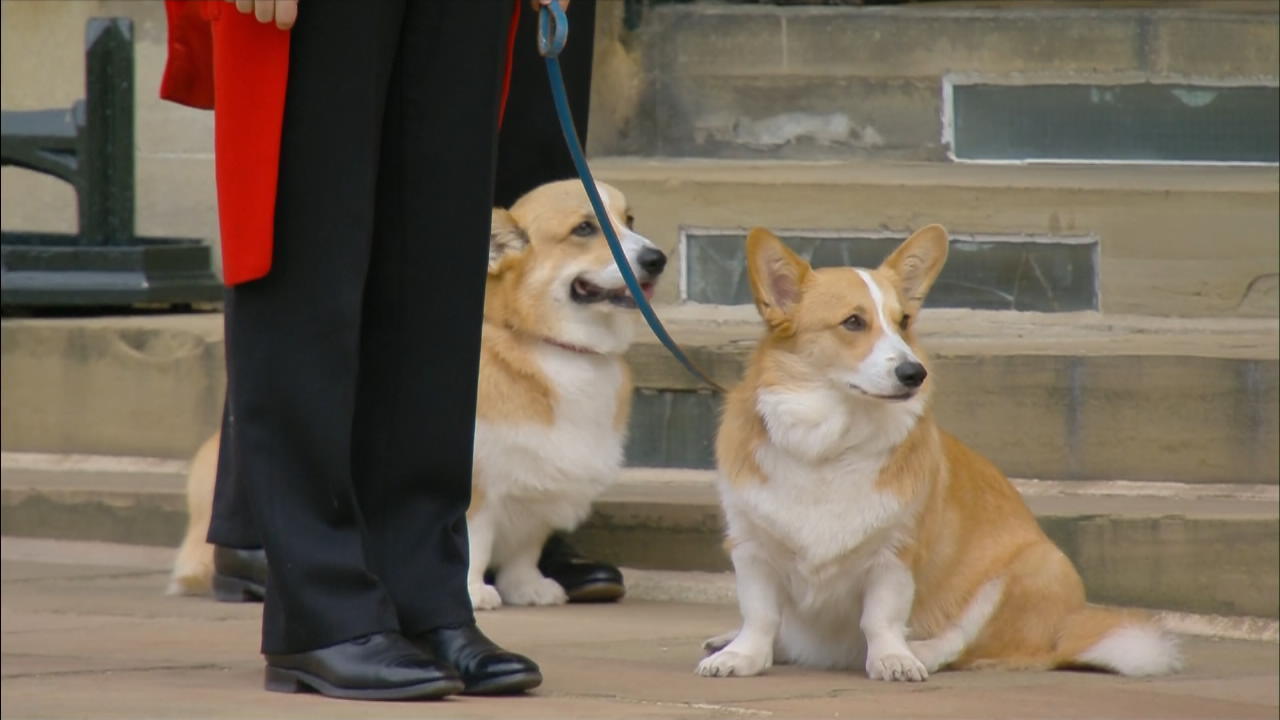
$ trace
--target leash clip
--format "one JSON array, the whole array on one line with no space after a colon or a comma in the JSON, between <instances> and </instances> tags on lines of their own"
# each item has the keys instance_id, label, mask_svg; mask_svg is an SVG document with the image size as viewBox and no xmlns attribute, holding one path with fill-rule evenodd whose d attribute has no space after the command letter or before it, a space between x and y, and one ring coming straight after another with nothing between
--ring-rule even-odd
<instances>
[{"instance_id":1,"label":"leash clip","mask_svg":"<svg viewBox=\"0 0 1280 720\"><path fill-rule=\"evenodd\" d=\"M568 29L567 16L557 0L552 0L549 4L541 6L539 13L539 27L537 41L539 53L544 57L554 58L560 54L566 44ZM515 0L520 3L525 0Z\"/></svg>"}]
</instances>

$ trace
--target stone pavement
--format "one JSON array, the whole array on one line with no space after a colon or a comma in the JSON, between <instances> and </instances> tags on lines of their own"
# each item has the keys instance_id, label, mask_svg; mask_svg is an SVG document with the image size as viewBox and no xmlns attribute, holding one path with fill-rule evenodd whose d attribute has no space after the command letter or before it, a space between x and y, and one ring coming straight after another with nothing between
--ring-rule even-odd
<instances>
[{"instance_id":1,"label":"stone pavement","mask_svg":"<svg viewBox=\"0 0 1280 720\"><path fill-rule=\"evenodd\" d=\"M1188 638L1188 670L1171 678L1135 680L1094 673L943 673L918 686L873 683L861 675L780 667L757 679L703 679L692 674L702 638L733 626L738 615L728 605L627 601L619 605L502 610L480 616L482 625L498 642L533 655L542 665L548 682L526 698L459 698L437 703L356 703L309 696L272 694L261 691L261 661L255 653L260 607L162 596L169 550L138 546L6 538L2 542L3 709L3 718L445 718L949 718L1277 718L1278 646L1274 643Z\"/></svg>"}]
</instances>

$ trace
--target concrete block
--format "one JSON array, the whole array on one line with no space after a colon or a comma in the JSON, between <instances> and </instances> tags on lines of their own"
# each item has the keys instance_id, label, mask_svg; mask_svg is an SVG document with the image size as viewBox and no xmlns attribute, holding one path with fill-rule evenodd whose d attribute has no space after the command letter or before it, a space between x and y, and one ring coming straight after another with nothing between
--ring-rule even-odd
<instances>
[{"instance_id":1,"label":"concrete block","mask_svg":"<svg viewBox=\"0 0 1280 720\"><path fill-rule=\"evenodd\" d=\"M4 424L3 448L33 451L169 457L186 457L218 427L225 390L224 361L221 336L221 315L190 316L194 323L186 325L184 316L170 316L157 325L146 317L27 321L7 319L0 328L3 361L0 412Z\"/></svg>"},{"instance_id":2,"label":"concrete block","mask_svg":"<svg viewBox=\"0 0 1280 720\"><path fill-rule=\"evenodd\" d=\"M828 159L874 155L912 159L941 159L941 85L937 79L836 78L792 76L726 77L660 77L655 87L657 155L702 157Z\"/></svg>"},{"instance_id":3,"label":"concrete block","mask_svg":"<svg viewBox=\"0 0 1280 720\"><path fill-rule=\"evenodd\" d=\"M752 9L704 6L693 12L681 12L672 5L656 7L645 19L641 31L645 45L645 57L650 71L662 74L719 75L736 76L779 73L785 70L785 31L787 19L783 15L773 12L756 12Z\"/></svg>"},{"instance_id":4,"label":"concrete block","mask_svg":"<svg viewBox=\"0 0 1280 720\"><path fill-rule=\"evenodd\" d=\"M949 8L810 8L785 10L786 68L787 73L825 75L938 77L950 73L1002 75L1032 73L1061 76L1129 72L1142 67L1141 18L1129 13L1033 8L1003 7L987 9Z\"/></svg>"},{"instance_id":5,"label":"concrete block","mask_svg":"<svg viewBox=\"0 0 1280 720\"><path fill-rule=\"evenodd\" d=\"M1175 515L1130 518L1101 515L1091 517L1041 516L1041 525L1079 568L1092 601L1113 604L1133 604L1211 614L1277 617L1277 574L1264 570L1279 563L1276 519L1246 518L1231 519Z\"/></svg>"},{"instance_id":6,"label":"concrete block","mask_svg":"<svg viewBox=\"0 0 1280 720\"><path fill-rule=\"evenodd\" d=\"M1174 77L1197 78L1220 78L1234 80L1257 80L1274 84L1280 69L1280 29L1274 3L1271 12L1242 15L1219 15L1211 21L1192 16L1159 17L1151 25L1150 63L1153 74Z\"/></svg>"}]
</instances>

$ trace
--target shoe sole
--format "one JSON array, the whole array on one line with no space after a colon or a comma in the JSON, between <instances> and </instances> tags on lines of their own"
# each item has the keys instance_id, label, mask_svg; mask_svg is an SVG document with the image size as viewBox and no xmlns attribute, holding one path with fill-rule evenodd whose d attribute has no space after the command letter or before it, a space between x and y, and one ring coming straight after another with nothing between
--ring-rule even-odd
<instances>
[{"instance_id":1,"label":"shoe sole","mask_svg":"<svg viewBox=\"0 0 1280 720\"><path fill-rule=\"evenodd\" d=\"M447 679L400 687L372 689L346 688L339 687L309 673L302 671L268 666L265 673L264 686L267 691L286 693L299 693L313 691L329 697L362 700L391 700L436 699L462 692L465 685L459 680Z\"/></svg>"},{"instance_id":2,"label":"shoe sole","mask_svg":"<svg viewBox=\"0 0 1280 720\"><path fill-rule=\"evenodd\" d=\"M610 582L587 583L567 593L569 602L576 603L593 603L614 602L625 596L625 588L622 584Z\"/></svg>"},{"instance_id":3,"label":"shoe sole","mask_svg":"<svg viewBox=\"0 0 1280 720\"><path fill-rule=\"evenodd\" d=\"M216 600L223 602L239 603L248 602L263 602L265 595L265 586L243 579L225 575L214 574L211 583L213 594Z\"/></svg>"},{"instance_id":4,"label":"shoe sole","mask_svg":"<svg viewBox=\"0 0 1280 720\"><path fill-rule=\"evenodd\" d=\"M536 671L506 675L478 682L465 688L460 694L467 695L507 695L521 693L539 686L544 681L541 673Z\"/></svg>"}]
</instances>

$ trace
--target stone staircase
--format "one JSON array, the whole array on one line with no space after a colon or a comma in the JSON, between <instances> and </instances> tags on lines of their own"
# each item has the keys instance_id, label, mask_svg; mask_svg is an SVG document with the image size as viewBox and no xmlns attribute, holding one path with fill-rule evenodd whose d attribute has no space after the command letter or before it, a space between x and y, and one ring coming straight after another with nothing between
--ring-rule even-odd
<instances>
[{"instance_id":1,"label":"stone staircase","mask_svg":"<svg viewBox=\"0 0 1280 720\"><path fill-rule=\"evenodd\" d=\"M623 29L623 3L601 3L592 134L594 172L625 190L642 231L673 257L657 300L672 333L721 384L735 383L760 330L752 306L741 304L739 239L754 224L770 227L821 262L867 261L917 226L940 221L952 231L955 267L967 268L920 318L921 342L934 361L940 422L1015 477L1044 528L1076 562L1096 600L1200 613L1277 617L1280 526L1278 258L1280 185L1275 164L956 162L947 129L949 88L967 82L1111 85L1154 82L1267 88L1278 83L1275 3L1234 1L1194 3L984 2L878 8L704 3L649 5L636 28ZM153 544L177 543L183 522L182 475L186 458L216 428L223 392L221 317L209 315L5 319L2 329L3 533ZM575 537L584 550L632 567L685 572L727 570L709 466L719 398L699 387L643 330L629 355L638 382L627 473Z\"/></svg>"}]
</instances>

